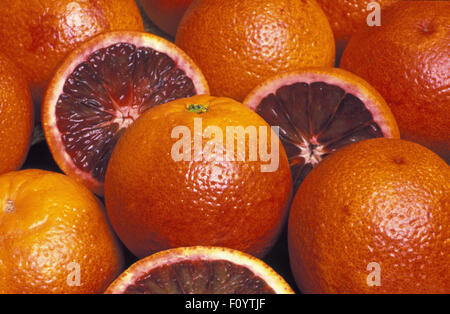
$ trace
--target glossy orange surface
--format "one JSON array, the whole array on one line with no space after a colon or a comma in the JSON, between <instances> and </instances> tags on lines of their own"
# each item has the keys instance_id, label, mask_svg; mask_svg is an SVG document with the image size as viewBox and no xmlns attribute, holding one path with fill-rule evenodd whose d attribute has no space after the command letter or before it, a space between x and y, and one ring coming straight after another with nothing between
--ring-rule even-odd
<instances>
[{"instance_id":1,"label":"glossy orange surface","mask_svg":"<svg viewBox=\"0 0 450 314\"><path fill-rule=\"evenodd\" d=\"M135 2L127 0L98 0L94 1L72 0L31 0L25 1L3 0L0 9L8 14L0 14L0 50L12 59L24 72L27 79L32 86L32 91L36 99L41 97L46 83L54 72L56 67L66 54L82 42L102 32L116 30L143 30L142 18Z\"/></svg>"},{"instance_id":2,"label":"glossy orange surface","mask_svg":"<svg viewBox=\"0 0 450 314\"><path fill-rule=\"evenodd\" d=\"M0 174L13 170L16 170L22 166L28 151L31 140L34 122L32 100L31 101L30 91L22 72L6 57L0 53L0 148Z\"/></svg>"},{"instance_id":3,"label":"glossy orange surface","mask_svg":"<svg viewBox=\"0 0 450 314\"><path fill-rule=\"evenodd\" d=\"M41 170L24 170L17 172L12 172L0 176L0 230L1 234L0 245L0 293L102 293L122 270L123 260L121 249L108 224L103 205L91 192L64 175Z\"/></svg>"},{"instance_id":4,"label":"glossy orange surface","mask_svg":"<svg viewBox=\"0 0 450 314\"><path fill-rule=\"evenodd\" d=\"M230 97L241 102L254 87L275 74L308 66L330 66L334 65L335 49L334 38L326 16L315 1L306 0L302 1L274 0L263 1L257 0L242 1L238 0L199 0L190 6L179 26L175 42L199 65L210 85L212 95Z\"/></svg>"},{"instance_id":5,"label":"glossy orange surface","mask_svg":"<svg viewBox=\"0 0 450 314\"><path fill-rule=\"evenodd\" d=\"M368 81L382 94L391 108L398 123L402 137L421 144L431 149L450 162L450 92L449 88L450 80L449 74L450 68L449 54L450 40L450 1L403 1L394 5L383 14L383 22L381 27L365 28L351 39L342 58L341 67L355 73Z\"/></svg>"},{"instance_id":6,"label":"glossy orange surface","mask_svg":"<svg viewBox=\"0 0 450 314\"><path fill-rule=\"evenodd\" d=\"M160 250L181 246L201 245L224 246L240 250L261 257L272 247L284 223L291 195L292 185L288 161L282 145L272 147L271 138L275 135L266 122L255 113L232 99L207 96L195 96L187 99L181 99L150 109L135 122L121 137L110 160L105 178L105 202L110 220L119 237L136 256L143 257ZM279 160L278 168L271 172L261 172L261 166L270 163L259 156L252 162L249 156L250 140L235 140L244 145L246 156L242 162L237 159L244 154L235 144L234 149L225 144L226 126L238 127L266 127L262 133L267 131L268 147L273 149ZM203 130L213 127L222 131L224 137L223 144L212 133L210 138L200 138L203 148L213 137L217 143L216 149L195 155L195 137L201 136L199 129L194 129L194 120L200 118ZM187 160L173 159L173 148L177 153L180 148L173 147L182 138L176 130L178 126L191 133L191 137L184 137L191 148ZM208 107L207 111L202 113L186 110L189 105L203 105ZM226 153L231 153L235 161L226 160ZM261 143L258 135L257 142L250 142L257 147Z\"/></svg>"},{"instance_id":7,"label":"glossy orange surface","mask_svg":"<svg viewBox=\"0 0 450 314\"><path fill-rule=\"evenodd\" d=\"M450 167L438 156L424 147L414 143L396 139L372 139L347 146L327 158L311 172L301 186L294 199L289 219L288 236L291 268L299 288L306 293L450 293L450 228ZM379 285L368 285L377 281L370 274L374 271L372 262L379 266Z\"/></svg>"},{"instance_id":8,"label":"glossy orange surface","mask_svg":"<svg viewBox=\"0 0 450 314\"><path fill-rule=\"evenodd\" d=\"M343 49L352 35L367 24L367 18L374 10L367 10L368 4L375 1L369 0L316 0L324 11L329 21L334 34L338 50L339 49ZM392 4L400 0L379 0L375 2L380 5L381 10Z\"/></svg>"}]
</instances>

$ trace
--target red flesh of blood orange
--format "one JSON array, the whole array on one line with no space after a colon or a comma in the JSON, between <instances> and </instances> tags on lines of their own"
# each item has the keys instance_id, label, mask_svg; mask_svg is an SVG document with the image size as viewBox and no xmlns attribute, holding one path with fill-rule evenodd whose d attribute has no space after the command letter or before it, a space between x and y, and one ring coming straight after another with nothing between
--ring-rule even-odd
<instances>
[{"instance_id":1,"label":"red flesh of blood orange","mask_svg":"<svg viewBox=\"0 0 450 314\"><path fill-rule=\"evenodd\" d=\"M42 118L45 134L53 156L62 170L82 183L99 195L103 195L103 183L107 164L113 149L121 133L138 117L149 108L180 98L209 93L208 86L200 70L187 55L173 44L152 34L137 32L112 32L95 37L71 53L56 73L49 85L44 98Z\"/></svg>"},{"instance_id":2,"label":"red flesh of blood orange","mask_svg":"<svg viewBox=\"0 0 450 314\"><path fill-rule=\"evenodd\" d=\"M289 159L292 173L295 192L303 180L313 167L329 154L344 146L367 139L381 137L399 138L398 127L392 114L386 103L377 91L366 82L349 72L338 69L325 69L315 68L288 73L277 76L263 83L252 91L243 103L258 113L272 126L279 126L280 137Z\"/></svg>"}]
</instances>

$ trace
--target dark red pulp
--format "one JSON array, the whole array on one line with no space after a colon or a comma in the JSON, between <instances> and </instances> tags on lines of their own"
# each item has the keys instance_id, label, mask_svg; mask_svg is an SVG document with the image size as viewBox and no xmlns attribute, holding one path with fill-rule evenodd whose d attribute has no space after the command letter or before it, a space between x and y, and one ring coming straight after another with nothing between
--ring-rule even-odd
<instances>
[{"instance_id":1,"label":"dark red pulp","mask_svg":"<svg viewBox=\"0 0 450 314\"><path fill-rule=\"evenodd\" d=\"M179 98L195 96L196 91L193 81L175 63L169 56L148 47L140 47L127 43L117 43L106 48L100 49L91 54L86 60L77 66L65 83L62 93L57 101L56 110L57 126L61 134L61 138L67 152L77 167L86 172L91 173L94 178L103 183L107 164L120 135L137 117L150 108Z\"/></svg>"},{"instance_id":2,"label":"dark red pulp","mask_svg":"<svg viewBox=\"0 0 450 314\"><path fill-rule=\"evenodd\" d=\"M284 86L264 98L255 110L261 116L272 126L279 126L280 138L288 156L291 168L295 191L296 191L306 176L324 157L342 147L362 140L384 136L379 125L375 122L371 113L360 99L349 93L340 87L321 82L316 82L309 84L300 82L288 86Z\"/></svg>"},{"instance_id":3,"label":"dark red pulp","mask_svg":"<svg viewBox=\"0 0 450 314\"><path fill-rule=\"evenodd\" d=\"M267 285L262 279L256 276L246 267L234 264L228 261L222 260L210 261L200 260L198 261L183 261L158 267L150 271L139 279L125 290L124 294L275 294L274 290Z\"/></svg>"}]
</instances>

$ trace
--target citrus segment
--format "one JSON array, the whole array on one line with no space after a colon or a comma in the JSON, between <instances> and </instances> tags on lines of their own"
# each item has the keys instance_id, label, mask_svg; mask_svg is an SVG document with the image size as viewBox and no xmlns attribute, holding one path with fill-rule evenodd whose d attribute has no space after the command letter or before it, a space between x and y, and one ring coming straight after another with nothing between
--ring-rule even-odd
<instances>
[{"instance_id":1,"label":"citrus segment","mask_svg":"<svg viewBox=\"0 0 450 314\"><path fill-rule=\"evenodd\" d=\"M255 89L246 99L243 103L260 115L271 125L280 127L280 137L289 159L296 190L307 174L326 156L342 147L352 143L367 139L381 137L399 137L398 129L392 114L381 96L365 82L350 73L337 69L307 69L280 75L268 80Z\"/></svg>"},{"instance_id":2,"label":"citrus segment","mask_svg":"<svg viewBox=\"0 0 450 314\"><path fill-rule=\"evenodd\" d=\"M201 73L185 54L172 44L165 40L150 34L134 32L114 32L96 37L72 53L61 67L49 85L43 105L43 118L45 134L52 152L59 166L68 174L74 176L97 193L101 194L107 164L113 149L121 133L147 109L179 98L208 93L208 87Z\"/></svg>"},{"instance_id":3,"label":"citrus segment","mask_svg":"<svg viewBox=\"0 0 450 314\"><path fill-rule=\"evenodd\" d=\"M133 265L114 281L105 293L114 294L239 294L292 294L293 292L287 283L265 263L256 258L239 251L218 247L187 247L167 250L158 253L139 261Z\"/></svg>"}]
</instances>

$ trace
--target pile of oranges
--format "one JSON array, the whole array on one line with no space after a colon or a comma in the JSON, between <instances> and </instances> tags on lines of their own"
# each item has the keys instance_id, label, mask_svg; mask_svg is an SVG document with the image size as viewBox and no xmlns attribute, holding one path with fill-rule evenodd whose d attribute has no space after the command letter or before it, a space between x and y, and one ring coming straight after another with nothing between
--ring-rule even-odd
<instances>
[{"instance_id":1,"label":"pile of oranges","mask_svg":"<svg viewBox=\"0 0 450 314\"><path fill-rule=\"evenodd\" d=\"M169 0L29 1L3 0L0 18L0 286L1 293L284 293L450 293L450 63L450 2L394 0L367 1L277 0Z\"/></svg>"}]
</instances>

